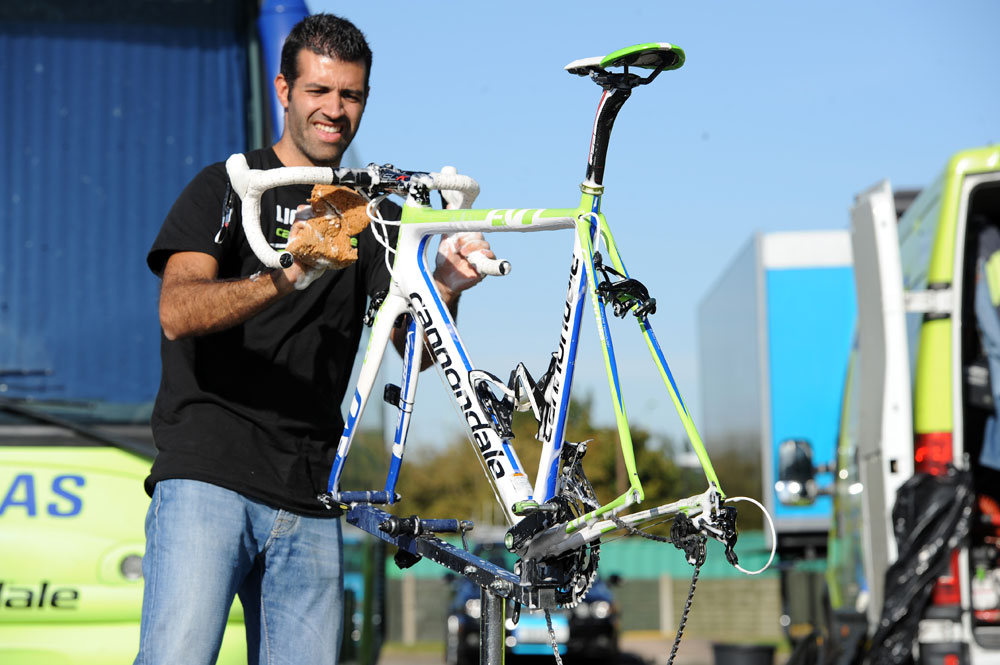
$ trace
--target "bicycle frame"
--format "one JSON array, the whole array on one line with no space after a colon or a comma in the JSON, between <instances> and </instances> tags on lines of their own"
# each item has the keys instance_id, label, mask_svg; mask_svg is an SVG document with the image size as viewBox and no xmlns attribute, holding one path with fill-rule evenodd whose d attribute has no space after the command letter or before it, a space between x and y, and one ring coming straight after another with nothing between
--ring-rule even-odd
<instances>
[{"instance_id":1,"label":"bicycle frame","mask_svg":"<svg viewBox=\"0 0 1000 665\"><path fill-rule=\"evenodd\" d=\"M355 430L373 388L393 324L401 314L411 314L404 353L400 405L389 470L382 496L386 503L395 502L395 486L402 460L418 377L419 350L418 335L423 336L463 417L466 430L511 525L523 518L515 507L547 502L555 493L585 301L589 294L597 324L629 485L623 495L568 524L569 533L608 512L617 513L645 498L636 467L631 437L607 314L599 298L594 257L596 241L603 240L616 271L628 275L608 223L600 211L601 193L585 192L578 207L571 209L512 209L436 210L408 203L403 210L390 290L376 318L328 486L334 500L349 499L339 493L339 482ZM513 232L544 231L575 228L574 246L564 312L552 376L545 387L539 435L543 448L533 487L529 484L512 445L500 437L478 399L469 374L476 368L454 322L435 287L427 261L427 245L432 235L458 231ZM683 401L646 315L637 321L656 364L703 466L709 483L719 488L718 479Z\"/></svg>"},{"instance_id":2,"label":"bicycle frame","mask_svg":"<svg viewBox=\"0 0 1000 665\"><path fill-rule=\"evenodd\" d=\"M554 556L599 539L603 533L676 514L701 515L699 528L730 545L736 540L715 522L724 493L648 319L654 305L641 285L631 279L602 210L604 161L614 120L634 87L651 82L663 69L678 68L683 62L683 53L668 44L647 44L622 50L599 60L576 61L566 68L573 73L588 74L605 89L596 115L581 200L576 208L526 209L519 208L431 210L427 188L461 189L461 177L478 190L478 185L464 176L413 173L402 215L389 289L377 312L324 499L346 505L361 503L394 503L417 388L422 344L424 340L457 407L481 465L512 528L559 494L567 415L585 303L589 297L595 317L629 486L623 494L596 508L586 501L587 512L554 525L550 522L532 523L526 538L519 537L518 550L537 559ZM559 229L574 229L574 244L564 311L554 357L541 385L537 437L543 443L540 463L532 485L510 442L503 437L501 423L479 389L500 382L474 365L454 321L435 286L427 250L432 235L462 231L499 232L541 232ZM633 315L707 478L708 489L701 494L620 518L616 515L645 499L636 464L617 363L605 305L612 301L617 316ZM402 316L407 327L403 355L402 380L397 392L387 391L399 410L387 477L383 490L341 491L340 480L359 421L369 401L393 327ZM307 167L277 169L256 181L243 162L229 168L232 184L243 200L243 218L248 240L265 265L278 266L278 255L264 246L258 220L260 195L264 188L288 184L328 183L357 184L378 176L350 170ZM627 71L630 63L656 70L645 80ZM602 244L610 261L610 268L596 258ZM644 304L623 283L640 286ZM624 74L609 73L604 67L625 65ZM516 384L503 391L517 401ZM612 284L609 273L622 279Z\"/></svg>"}]
</instances>

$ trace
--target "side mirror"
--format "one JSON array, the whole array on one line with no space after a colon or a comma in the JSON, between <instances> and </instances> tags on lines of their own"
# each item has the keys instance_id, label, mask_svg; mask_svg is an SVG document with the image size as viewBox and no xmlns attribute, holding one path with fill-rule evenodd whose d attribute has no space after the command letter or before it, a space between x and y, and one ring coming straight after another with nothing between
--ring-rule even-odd
<instances>
[{"instance_id":1,"label":"side mirror","mask_svg":"<svg viewBox=\"0 0 1000 665\"><path fill-rule=\"evenodd\" d=\"M808 441L799 439L790 439L780 442L778 449L778 481L774 484L779 500L782 504L795 506L810 505L814 502L818 493L812 447Z\"/></svg>"}]
</instances>

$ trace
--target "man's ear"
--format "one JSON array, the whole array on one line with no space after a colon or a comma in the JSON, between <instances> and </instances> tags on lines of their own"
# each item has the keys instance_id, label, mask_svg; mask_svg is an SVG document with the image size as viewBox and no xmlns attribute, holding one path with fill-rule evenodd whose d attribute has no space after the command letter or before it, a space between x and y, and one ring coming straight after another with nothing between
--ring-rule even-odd
<instances>
[{"instance_id":1,"label":"man's ear","mask_svg":"<svg viewBox=\"0 0 1000 665\"><path fill-rule=\"evenodd\" d=\"M276 94L283 108L287 111L289 104L288 96L289 94L290 88L283 74L279 73L276 77L274 83Z\"/></svg>"}]
</instances>

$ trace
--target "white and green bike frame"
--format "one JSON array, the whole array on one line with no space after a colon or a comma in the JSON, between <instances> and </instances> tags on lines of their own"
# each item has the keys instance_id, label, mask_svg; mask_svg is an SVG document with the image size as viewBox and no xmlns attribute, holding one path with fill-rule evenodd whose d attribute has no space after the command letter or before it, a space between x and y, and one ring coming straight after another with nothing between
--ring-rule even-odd
<instances>
[{"instance_id":1,"label":"white and green bike frame","mask_svg":"<svg viewBox=\"0 0 1000 665\"><path fill-rule=\"evenodd\" d=\"M448 174L394 171L388 178L383 167L372 166L365 170L300 167L251 172L238 154L226 164L235 190L241 196L244 225L251 246L266 266L282 266L282 256L267 245L259 228L260 193L279 185L323 183L359 185L373 195L391 192L405 195L389 289L378 310L329 480L329 499L340 504L397 502L396 485L405 450L411 413L414 408L423 345L427 347L456 405L476 452L511 527L558 494L570 396L586 300L590 301L597 326L629 487L623 494L574 518L539 532L523 550L532 556L555 556L590 542L624 525L636 526L682 512L690 516L700 516L707 529L725 497L706 450L674 380L649 319L650 304L622 295L615 308L619 315L632 313L705 473L708 486L704 493L640 512L626 514L627 509L644 500L605 306L615 299L600 287L610 276L633 283L601 208L603 172L608 140L614 119L634 86L649 82L661 71L681 67L684 52L668 44L644 44L597 59L577 61L566 68L572 73L590 76L604 87L592 138L590 156L579 205L574 208L432 210L427 193L430 189L458 190L474 196L479 187L468 177ZM463 231L496 232L541 232L572 228L574 241L566 298L555 352L545 379L536 386L520 365L506 389L493 376L475 366L453 318L435 286L427 249L433 236ZM399 411L387 478L382 490L346 491L339 484L357 427L373 392L391 332L401 317L407 327L401 382L394 400ZM496 415L481 398L485 390L500 391L520 410L532 409L539 422L537 438L542 442L541 462L530 480ZM656 70L646 80L628 72L629 66ZM480 271L503 273L503 262L493 261ZM611 75L608 68L624 66L626 73Z\"/></svg>"}]
</instances>

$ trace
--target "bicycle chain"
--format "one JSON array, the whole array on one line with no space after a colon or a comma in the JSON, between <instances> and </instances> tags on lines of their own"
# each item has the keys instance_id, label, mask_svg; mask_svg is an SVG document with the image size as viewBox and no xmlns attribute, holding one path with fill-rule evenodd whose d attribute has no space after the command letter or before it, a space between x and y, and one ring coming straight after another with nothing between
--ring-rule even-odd
<instances>
[{"instance_id":1,"label":"bicycle chain","mask_svg":"<svg viewBox=\"0 0 1000 665\"><path fill-rule=\"evenodd\" d=\"M573 609L585 598L596 579L599 557L600 543L590 546L589 556L590 560L584 569L574 574L569 586L570 602L560 604L564 609ZM546 620L550 643L557 665L563 665L549 610L545 608L544 613ZM582 548L578 555L583 556Z\"/></svg>"},{"instance_id":2,"label":"bicycle chain","mask_svg":"<svg viewBox=\"0 0 1000 665\"><path fill-rule=\"evenodd\" d=\"M694 597L695 589L700 572L701 563L695 565L689 590L676 635L667 661L667 665L672 665L680 644Z\"/></svg>"},{"instance_id":3,"label":"bicycle chain","mask_svg":"<svg viewBox=\"0 0 1000 665\"><path fill-rule=\"evenodd\" d=\"M648 533L631 526L626 523L614 514L609 518L617 527L624 530L630 534L658 542L670 542L670 538Z\"/></svg>"},{"instance_id":4,"label":"bicycle chain","mask_svg":"<svg viewBox=\"0 0 1000 665\"><path fill-rule=\"evenodd\" d=\"M685 604L672 647L666 665L672 665L681 642L688 617L692 605L701 565L705 562L707 537L701 532L687 516L682 513L676 516L672 525L670 537L659 536L642 531L627 524L617 516L612 515L611 520L615 525L632 535L636 535L657 542L670 542L685 553L686 560L694 566L692 578Z\"/></svg>"},{"instance_id":5,"label":"bicycle chain","mask_svg":"<svg viewBox=\"0 0 1000 665\"><path fill-rule=\"evenodd\" d=\"M544 612L545 617L550 640L550 645L552 649L557 665L563 665L554 631L550 612L547 608Z\"/></svg>"}]
</instances>

